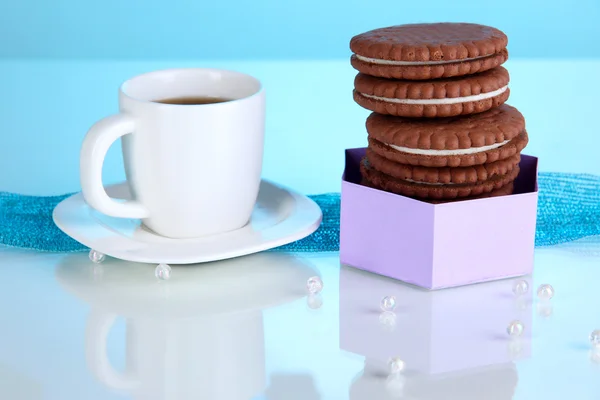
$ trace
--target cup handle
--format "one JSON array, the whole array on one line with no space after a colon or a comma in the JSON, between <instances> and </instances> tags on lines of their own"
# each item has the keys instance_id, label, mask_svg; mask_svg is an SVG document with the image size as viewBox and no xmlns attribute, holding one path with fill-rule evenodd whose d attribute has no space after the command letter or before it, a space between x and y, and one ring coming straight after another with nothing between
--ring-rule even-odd
<instances>
[{"instance_id":1,"label":"cup handle","mask_svg":"<svg viewBox=\"0 0 600 400\"><path fill-rule=\"evenodd\" d=\"M115 321L116 316L110 314L102 313L92 310L88 318L85 335L85 353L88 367L98 381L111 388L117 390L130 390L136 387L138 384L137 380L133 378L126 373L120 373L115 370L110 363L107 356L107 336Z\"/></svg>"},{"instance_id":2,"label":"cup handle","mask_svg":"<svg viewBox=\"0 0 600 400\"><path fill-rule=\"evenodd\" d=\"M104 118L93 125L84 138L80 154L80 180L84 199L89 206L104 214L114 217L139 219L148 217L149 213L146 207L136 201L119 202L109 197L104 188L102 181L102 166L108 150L113 143L122 136L133 133L135 129L135 121L131 116L124 114L117 114Z\"/></svg>"}]
</instances>

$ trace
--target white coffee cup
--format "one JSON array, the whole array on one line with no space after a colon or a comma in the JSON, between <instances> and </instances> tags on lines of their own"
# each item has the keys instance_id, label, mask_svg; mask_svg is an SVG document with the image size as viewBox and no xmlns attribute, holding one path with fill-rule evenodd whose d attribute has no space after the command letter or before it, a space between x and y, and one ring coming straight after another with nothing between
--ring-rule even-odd
<instances>
[{"instance_id":1,"label":"white coffee cup","mask_svg":"<svg viewBox=\"0 0 600 400\"><path fill-rule=\"evenodd\" d=\"M160 235L173 238L192 238L235 230L248 223L258 195L261 176L264 141L265 107L265 94L260 82L251 76L231 71L211 69L173 69L146 73L124 82L119 91L120 113L100 120L87 133L81 149L80 168L82 192L87 204L99 212L113 217L141 219L146 227ZM102 184L102 165L107 152L112 143L121 137L126 177L134 200L123 202L109 198ZM205 97L230 99L219 103L186 105L160 103L163 99Z\"/></svg>"}]
</instances>

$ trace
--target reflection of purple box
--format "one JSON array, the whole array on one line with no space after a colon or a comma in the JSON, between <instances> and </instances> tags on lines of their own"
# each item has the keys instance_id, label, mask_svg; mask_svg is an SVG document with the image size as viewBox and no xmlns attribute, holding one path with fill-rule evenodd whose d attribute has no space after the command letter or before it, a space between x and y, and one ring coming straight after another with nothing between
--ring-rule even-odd
<instances>
[{"instance_id":1,"label":"reflection of purple box","mask_svg":"<svg viewBox=\"0 0 600 400\"><path fill-rule=\"evenodd\" d=\"M438 204L432 204L360 185L359 165L366 149L346 149L346 162L342 185L340 233L340 260L344 264L411 283L429 289L436 289L523 275L532 273L533 264L537 203L537 158L523 155L520 164L521 171L515 183L515 191L513 195Z\"/></svg>"},{"instance_id":2,"label":"reflection of purple box","mask_svg":"<svg viewBox=\"0 0 600 400\"><path fill-rule=\"evenodd\" d=\"M340 273L339 300L339 312L340 348L347 351L363 356L373 364L385 367L389 358L398 357L404 361L409 371L422 374L441 374L476 369L509 363L530 357L531 351L532 307L532 281L530 276L522 277L439 291L427 291L384 277L366 273L352 268L343 267ZM379 301L386 296L396 296L397 306L389 318L379 308ZM507 327L514 321L520 321L524 327L523 335L512 338L507 334ZM526 281L530 289L519 297L513 293L513 286Z\"/></svg>"}]
</instances>

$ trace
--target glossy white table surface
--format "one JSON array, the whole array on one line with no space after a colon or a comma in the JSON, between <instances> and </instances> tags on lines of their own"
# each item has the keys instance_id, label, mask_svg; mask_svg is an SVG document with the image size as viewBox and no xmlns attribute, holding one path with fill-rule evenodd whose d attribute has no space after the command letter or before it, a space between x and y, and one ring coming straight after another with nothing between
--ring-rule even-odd
<instances>
[{"instance_id":1,"label":"glossy white table surface","mask_svg":"<svg viewBox=\"0 0 600 400\"><path fill-rule=\"evenodd\" d=\"M90 400L101 399L271 399L299 400L464 399L600 399L600 353L593 352L587 336L600 326L598 287L600 280L600 239L592 239L536 250L535 275L527 278L530 288L527 295L515 296L511 279L430 293L339 265L338 254L261 254L220 263L173 268L171 281L155 281L154 266L110 260L96 267L84 254L49 254L0 247L0 272L4 282L0 295L0 399ZM322 62L259 62L197 63L22 61L0 61L3 117L0 121L0 190L37 194L52 194L78 190L77 152L86 127L116 109L116 85L128 76L156 68L202 65L241 69L264 79L269 99L264 176L308 194L339 190L344 148L365 145L364 119L369 114L351 102L353 72L345 60ZM595 125L598 61L514 61L507 65L512 74L510 103L520 108L527 118L531 142L526 152L540 157L540 170L600 173ZM105 182L110 183L123 179L118 149L112 149L105 167ZM325 285L320 298L306 296L306 278L320 274ZM381 318L380 300L389 294L397 297L395 317ZM389 379L387 362L394 356L407 363L403 375ZM552 284L557 294L550 302L540 302L535 293L539 284ZM510 339L505 329L516 318L526 327L520 339Z\"/></svg>"},{"instance_id":2,"label":"glossy white table surface","mask_svg":"<svg viewBox=\"0 0 600 400\"><path fill-rule=\"evenodd\" d=\"M600 394L600 352L594 353L587 339L591 331L600 328L597 297L600 240L536 251L536 272L527 295L515 296L512 290L514 279L434 292L427 292L339 265L337 254L290 255L267 253L209 265L174 267L170 281L156 282L153 266L109 260L98 266L88 261L87 254L55 255L2 249L0 268L4 283L0 296L2 307L2 329L0 333L0 397L4 399L255 399L524 399L597 399ZM380 316L379 301L386 295L396 295L395 325ZM389 381L387 361L396 356L406 363L401 385ZM325 284L320 299L307 296L305 286L308 277L319 274ZM556 293L550 302L539 301L534 290L541 283L552 283ZM520 339L510 339L505 330L513 318L521 321L526 329Z\"/></svg>"}]
</instances>

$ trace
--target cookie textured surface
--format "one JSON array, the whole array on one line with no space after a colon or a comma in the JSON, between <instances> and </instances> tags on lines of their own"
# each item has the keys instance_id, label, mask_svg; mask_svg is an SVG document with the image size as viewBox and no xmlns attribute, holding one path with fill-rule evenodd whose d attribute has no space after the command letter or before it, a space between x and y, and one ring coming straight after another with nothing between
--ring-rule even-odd
<instances>
[{"instance_id":1,"label":"cookie textured surface","mask_svg":"<svg viewBox=\"0 0 600 400\"><path fill-rule=\"evenodd\" d=\"M391 80L372 76L360 73L355 77L353 95L356 102L363 107L372 111L383 114L416 118L425 117L448 117L480 113L501 105L508 99L510 92L508 86L510 78L507 69L500 67L482 73L463 77L426 81Z\"/></svg>"},{"instance_id":2,"label":"cookie textured surface","mask_svg":"<svg viewBox=\"0 0 600 400\"><path fill-rule=\"evenodd\" d=\"M460 201L481 199L494 197L505 196L510 195L514 193L514 182L511 182L498 189L494 190L490 192L475 196L470 196L462 198L450 199L441 200L423 199L422 200L433 204L437 204L444 203Z\"/></svg>"},{"instance_id":3,"label":"cookie textured surface","mask_svg":"<svg viewBox=\"0 0 600 400\"><path fill-rule=\"evenodd\" d=\"M433 23L429 24L409 24L376 29L353 37L350 42L350 48L353 53L350 64L361 73L385 78L419 80L433 79L466 75L485 71L497 67L506 61L508 57L507 47L508 39L502 31L492 27L468 23Z\"/></svg>"},{"instance_id":4,"label":"cookie textured surface","mask_svg":"<svg viewBox=\"0 0 600 400\"><path fill-rule=\"evenodd\" d=\"M487 198L503 196L510 195L514 193L514 182L510 182L498 189L494 190L490 192L475 196L469 196L461 198L449 199L425 199L415 198L415 199L426 202L434 204L446 203L451 202ZM381 189L375 186L365 178L362 178L360 182L361 185L380 190Z\"/></svg>"},{"instance_id":5,"label":"cookie textured surface","mask_svg":"<svg viewBox=\"0 0 600 400\"><path fill-rule=\"evenodd\" d=\"M473 196L479 196L499 189L514 181L518 175L519 171L518 165L505 175L496 175L485 181L472 184L431 184L417 183L395 178L373 168L366 156L361 162L360 168L363 178L373 187L386 191L410 197L435 200L463 198Z\"/></svg>"},{"instance_id":6,"label":"cookie textured surface","mask_svg":"<svg viewBox=\"0 0 600 400\"><path fill-rule=\"evenodd\" d=\"M498 175L502 176L507 174L517 167L520 161L520 153L506 159L496 161L491 163L466 167L441 167L443 168L415 166L393 162L381 156L369 148L366 151L366 157L372 167L381 172L394 178L410 181L416 183L443 184L471 184L480 183L490 179Z\"/></svg>"},{"instance_id":7,"label":"cookie textured surface","mask_svg":"<svg viewBox=\"0 0 600 400\"><path fill-rule=\"evenodd\" d=\"M369 138L369 147L384 157L396 162L413 165L417 165L429 167L461 167L470 166L493 162L511 157L519 153L525 148L528 143L527 131L523 131L520 135L500 147L472 154L456 155L441 155L435 156L406 153L395 149L374 139Z\"/></svg>"},{"instance_id":8,"label":"cookie textured surface","mask_svg":"<svg viewBox=\"0 0 600 400\"><path fill-rule=\"evenodd\" d=\"M396 117L374 113L367 118L366 127L369 137L369 147L383 157L399 163L428 167L464 167L493 162L509 158L519 153L527 145L528 139L523 115L515 108L506 104L485 112L464 117L432 119L423 118L419 119Z\"/></svg>"}]
</instances>

